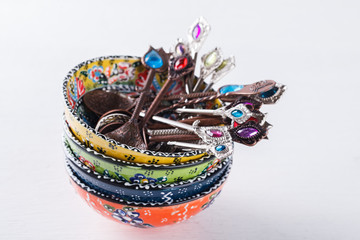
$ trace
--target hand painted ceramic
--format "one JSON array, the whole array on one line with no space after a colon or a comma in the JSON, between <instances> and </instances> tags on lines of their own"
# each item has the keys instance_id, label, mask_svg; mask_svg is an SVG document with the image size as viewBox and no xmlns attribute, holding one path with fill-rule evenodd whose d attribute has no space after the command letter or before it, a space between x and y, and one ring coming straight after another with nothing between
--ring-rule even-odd
<instances>
[{"instance_id":1,"label":"hand painted ceramic","mask_svg":"<svg viewBox=\"0 0 360 240\"><path fill-rule=\"evenodd\" d=\"M167 165L142 164L131 162L133 155L128 155L128 161L120 160L108 157L82 145L71 133L67 125L64 125L64 142L69 149L75 156L80 161L88 167L102 175L119 180L135 183L154 183L158 184L169 183L184 181L191 179L212 169L221 161L213 156L206 156L198 160L188 161L189 162Z\"/></svg>"},{"instance_id":2,"label":"hand painted ceramic","mask_svg":"<svg viewBox=\"0 0 360 240\"><path fill-rule=\"evenodd\" d=\"M63 81L63 94L65 102L65 116L69 125L77 139L88 146L93 146L93 149L108 156L127 161L128 156L133 155L133 162L142 163L151 163L154 161L158 164L169 164L188 161L202 158L206 154L201 151L197 150L189 152L180 152L174 153L156 152L148 150L143 150L122 144L110 139L96 131L76 115L75 107L78 101L86 92L99 88L108 88L117 89L122 92L130 94L135 91L135 85L142 79L146 79L147 71L141 63L140 58L127 56L112 56L108 57L102 57L89 60L80 64L70 71ZM104 82L101 77L104 73L108 80ZM157 75L158 78L162 76Z\"/></svg>"},{"instance_id":3,"label":"hand painted ceramic","mask_svg":"<svg viewBox=\"0 0 360 240\"><path fill-rule=\"evenodd\" d=\"M211 171L190 180L169 184L149 184L131 183L124 181L120 181L100 175L97 172L93 171L79 161L66 149L67 160L75 176L85 183L89 186L102 193L121 198L127 201L134 201L148 203L165 203L170 204L175 203L196 195L211 188L211 186L223 176L231 164L231 159L226 159Z\"/></svg>"},{"instance_id":4,"label":"hand painted ceramic","mask_svg":"<svg viewBox=\"0 0 360 240\"><path fill-rule=\"evenodd\" d=\"M80 196L90 207L103 216L117 222L131 226L143 228L159 227L182 222L197 214L212 205L215 199L220 193L228 176L230 169L226 172L224 176L213 185L209 190L187 199L176 204L169 205L165 204L155 204L135 202L128 202L118 198L113 198L110 196L99 192L79 180L73 173L68 165L66 167L70 177L70 182Z\"/></svg>"}]
</instances>

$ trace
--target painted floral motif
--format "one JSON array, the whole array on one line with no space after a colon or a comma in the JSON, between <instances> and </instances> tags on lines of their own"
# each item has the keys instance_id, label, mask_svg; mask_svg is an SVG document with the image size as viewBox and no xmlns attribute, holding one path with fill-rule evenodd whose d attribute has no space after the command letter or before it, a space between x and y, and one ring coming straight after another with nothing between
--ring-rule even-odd
<instances>
[{"instance_id":1,"label":"painted floral motif","mask_svg":"<svg viewBox=\"0 0 360 240\"><path fill-rule=\"evenodd\" d=\"M144 228L149 227L153 227L152 225L144 223L144 222L140 217L140 213L136 212L133 208L129 207L125 207L122 209L117 209L112 212L112 217L118 220L123 223L132 225L132 226ZM109 208L107 205L107 208L104 206L107 210Z\"/></svg>"},{"instance_id":2,"label":"painted floral motif","mask_svg":"<svg viewBox=\"0 0 360 240\"><path fill-rule=\"evenodd\" d=\"M148 183L152 184L157 182L157 179L156 179L149 177L144 176L146 175L140 174L135 174L134 177L131 177L130 180L131 183L135 183L148 184Z\"/></svg>"},{"instance_id":3,"label":"painted floral motif","mask_svg":"<svg viewBox=\"0 0 360 240\"><path fill-rule=\"evenodd\" d=\"M69 82L69 88L67 92L69 102L72 108L74 108L77 101L85 92L86 91L83 80L78 77L73 77Z\"/></svg>"},{"instance_id":4,"label":"painted floral motif","mask_svg":"<svg viewBox=\"0 0 360 240\"><path fill-rule=\"evenodd\" d=\"M86 92L85 88L84 83L82 79L76 78L75 80L76 82L77 92L77 96L78 100L84 93L85 95L85 90Z\"/></svg>"},{"instance_id":5,"label":"painted floral motif","mask_svg":"<svg viewBox=\"0 0 360 240\"><path fill-rule=\"evenodd\" d=\"M170 88L169 93L168 91L167 95L176 95L181 94L185 92L184 87L185 89L184 85L184 81L183 81L177 80L179 81L175 81Z\"/></svg>"},{"instance_id":6,"label":"painted floral motif","mask_svg":"<svg viewBox=\"0 0 360 240\"><path fill-rule=\"evenodd\" d=\"M183 93L184 88L183 83L183 81L179 81L174 81L169 88L167 95L177 95ZM155 88L156 92L159 92L161 90L162 86L164 83L161 84L160 81L154 78L153 83L153 87Z\"/></svg>"},{"instance_id":7,"label":"painted floral motif","mask_svg":"<svg viewBox=\"0 0 360 240\"><path fill-rule=\"evenodd\" d=\"M155 75L150 89L155 92L159 92L164 84L164 80L162 79L167 79L167 77L165 76L161 76L158 74L159 75ZM173 94L175 95L183 93L184 85L183 86L183 81L174 81L171 86L170 86L167 94L169 95ZM139 88L137 89L142 89L145 85L148 73L148 70L138 74L138 78L135 81L135 85Z\"/></svg>"},{"instance_id":8,"label":"painted floral motif","mask_svg":"<svg viewBox=\"0 0 360 240\"><path fill-rule=\"evenodd\" d=\"M166 176L160 177L156 179L154 178L144 176L146 175L141 174L137 173L139 174L135 174L133 178L132 176L130 179L131 184L132 183L148 184L161 183L166 182L168 180Z\"/></svg>"},{"instance_id":9,"label":"painted floral motif","mask_svg":"<svg viewBox=\"0 0 360 240\"><path fill-rule=\"evenodd\" d=\"M103 205L106 210L112 213L113 212L116 210L115 208L107 204L105 204Z\"/></svg>"},{"instance_id":10,"label":"painted floral motif","mask_svg":"<svg viewBox=\"0 0 360 240\"><path fill-rule=\"evenodd\" d=\"M84 157L81 156L77 158L79 159L79 160L88 167L94 171L95 171L95 165L93 164L89 161L84 158Z\"/></svg>"},{"instance_id":11,"label":"painted floral motif","mask_svg":"<svg viewBox=\"0 0 360 240\"><path fill-rule=\"evenodd\" d=\"M72 96L70 94L70 90L67 91L67 96L69 104L72 109L74 109L76 104L75 100L73 100Z\"/></svg>"},{"instance_id":12,"label":"painted floral motif","mask_svg":"<svg viewBox=\"0 0 360 240\"><path fill-rule=\"evenodd\" d=\"M118 180L122 181L126 181L126 179L118 173L116 172L114 172L116 175L118 179Z\"/></svg>"},{"instance_id":13,"label":"painted floral motif","mask_svg":"<svg viewBox=\"0 0 360 240\"><path fill-rule=\"evenodd\" d=\"M103 175L107 177L111 178L110 172L106 169L103 171Z\"/></svg>"},{"instance_id":14,"label":"painted floral motif","mask_svg":"<svg viewBox=\"0 0 360 240\"><path fill-rule=\"evenodd\" d=\"M108 78L108 82L106 82L110 85L118 82L122 82L131 80L135 75L135 69L136 68L132 67L131 63L125 62L122 62L115 64L106 68L104 73L107 78Z\"/></svg>"},{"instance_id":15,"label":"painted floral motif","mask_svg":"<svg viewBox=\"0 0 360 240\"><path fill-rule=\"evenodd\" d=\"M212 204L216 196L218 196L217 192L221 190L222 186L213 192L194 200L178 204L170 205L166 204L162 206L147 206L142 207L125 205L120 203L109 201L103 198L100 198L92 193L81 187L71 179L71 183L81 197L87 202L90 207L95 209L97 213L98 213L105 217L120 223L124 223L130 226L143 227L158 227L181 222L194 216L198 213ZM172 192L168 192L164 197L171 197Z\"/></svg>"},{"instance_id":16,"label":"painted floral motif","mask_svg":"<svg viewBox=\"0 0 360 240\"><path fill-rule=\"evenodd\" d=\"M220 159L216 158L215 160L214 158L214 161L210 163L209 164L202 172L203 173L207 172L214 168L216 166L217 166L218 163L220 163Z\"/></svg>"},{"instance_id":17,"label":"painted floral motif","mask_svg":"<svg viewBox=\"0 0 360 240\"><path fill-rule=\"evenodd\" d=\"M105 76L110 77L112 72L114 72L117 67L117 64L114 64L111 68L111 66L106 67L106 68L104 72Z\"/></svg>"},{"instance_id":18,"label":"painted floral motif","mask_svg":"<svg viewBox=\"0 0 360 240\"><path fill-rule=\"evenodd\" d=\"M76 89L74 88L76 88L75 81L75 77L74 77L70 79L69 82L68 95L69 93L71 97L74 98L75 98Z\"/></svg>"},{"instance_id":19,"label":"painted floral motif","mask_svg":"<svg viewBox=\"0 0 360 240\"><path fill-rule=\"evenodd\" d=\"M210 206L212 205L215 200L216 197L220 194L221 190L211 195L209 199L210 201L204 204L201 208L203 210L204 210Z\"/></svg>"},{"instance_id":20,"label":"painted floral motif","mask_svg":"<svg viewBox=\"0 0 360 240\"><path fill-rule=\"evenodd\" d=\"M102 73L103 73L103 67L101 66L95 66L97 65L94 66L90 69L88 71L88 78L92 80L94 83L99 81L100 78Z\"/></svg>"},{"instance_id":21,"label":"painted floral motif","mask_svg":"<svg viewBox=\"0 0 360 240\"><path fill-rule=\"evenodd\" d=\"M135 79L135 84L139 90L140 90L144 88L148 73L148 70L145 71L140 73L139 73L136 80ZM154 91L156 90L152 84L150 88L153 92ZM154 82L158 81L156 80L156 76L155 75L153 82Z\"/></svg>"},{"instance_id":22,"label":"painted floral motif","mask_svg":"<svg viewBox=\"0 0 360 240\"><path fill-rule=\"evenodd\" d=\"M167 181L167 179L168 181L167 176L162 176L164 177L157 178L158 183L162 183Z\"/></svg>"}]
</instances>

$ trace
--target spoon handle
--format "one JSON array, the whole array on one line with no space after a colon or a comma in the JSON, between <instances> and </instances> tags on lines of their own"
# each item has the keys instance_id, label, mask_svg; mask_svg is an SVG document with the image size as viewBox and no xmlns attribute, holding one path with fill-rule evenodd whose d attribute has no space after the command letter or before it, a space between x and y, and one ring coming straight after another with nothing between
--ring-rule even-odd
<instances>
[{"instance_id":1,"label":"spoon handle","mask_svg":"<svg viewBox=\"0 0 360 240\"><path fill-rule=\"evenodd\" d=\"M149 108L147 110L145 115L140 124L140 127L141 129L154 114L158 106L161 102L163 97L167 92L171 85L172 85L173 81L170 77L165 83L158 94L156 96Z\"/></svg>"},{"instance_id":2,"label":"spoon handle","mask_svg":"<svg viewBox=\"0 0 360 240\"><path fill-rule=\"evenodd\" d=\"M150 68L145 85L139 97L133 113L129 121L133 121L138 119L139 114L141 111L146 99L146 97L150 89L152 82L153 79L155 75L155 70Z\"/></svg>"}]
</instances>

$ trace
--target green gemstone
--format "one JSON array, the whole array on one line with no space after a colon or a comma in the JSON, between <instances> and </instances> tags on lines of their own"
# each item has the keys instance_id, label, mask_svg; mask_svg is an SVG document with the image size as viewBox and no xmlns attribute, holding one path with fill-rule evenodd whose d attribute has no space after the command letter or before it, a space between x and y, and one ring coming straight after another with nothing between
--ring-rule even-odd
<instances>
[{"instance_id":1,"label":"green gemstone","mask_svg":"<svg viewBox=\"0 0 360 240\"><path fill-rule=\"evenodd\" d=\"M216 61L218 56L216 51L215 51L211 53L210 53L206 58L204 62L205 67L208 67L206 68L213 66L211 65L215 64Z\"/></svg>"},{"instance_id":2,"label":"green gemstone","mask_svg":"<svg viewBox=\"0 0 360 240\"><path fill-rule=\"evenodd\" d=\"M219 67L215 69L217 70L215 71L220 71L221 70L227 65L228 61L227 60L223 60Z\"/></svg>"}]
</instances>

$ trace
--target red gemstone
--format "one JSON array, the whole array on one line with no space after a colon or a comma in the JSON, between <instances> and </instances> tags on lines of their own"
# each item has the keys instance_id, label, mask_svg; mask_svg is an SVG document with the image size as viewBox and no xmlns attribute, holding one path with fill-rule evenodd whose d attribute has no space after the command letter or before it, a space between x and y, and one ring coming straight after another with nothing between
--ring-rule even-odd
<instances>
[{"instance_id":1,"label":"red gemstone","mask_svg":"<svg viewBox=\"0 0 360 240\"><path fill-rule=\"evenodd\" d=\"M259 122L257 118L251 117L245 122L255 121L257 124ZM238 124L235 120L233 125L234 129L236 127L240 125L241 124Z\"/></svg>"},{"instance_id":2,"label":"red gemstone","mask_svg":"<svg viewBox=\"0 0 360 240\"><path fill-rule=\"evenodd\" d=\"M250 117L248 121L253 121L258 122L258 119L253 117Z\"/></svg>"},{"instance_id":3,"label":"red gemstone","mask_svg":"<svg viewBox=\"0 0 360 240\"><path fill-rule=\"evenodd\" d=\"M185 57L181 57L183 58L179 58L178 61L177 59L174 66L175 70L180 70L186 67L188 63L188 59Z\"/></svg>"}]
</instances>

